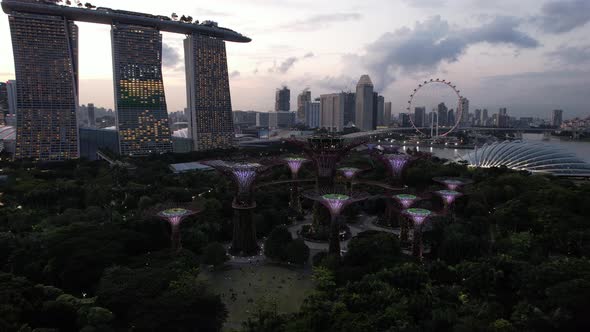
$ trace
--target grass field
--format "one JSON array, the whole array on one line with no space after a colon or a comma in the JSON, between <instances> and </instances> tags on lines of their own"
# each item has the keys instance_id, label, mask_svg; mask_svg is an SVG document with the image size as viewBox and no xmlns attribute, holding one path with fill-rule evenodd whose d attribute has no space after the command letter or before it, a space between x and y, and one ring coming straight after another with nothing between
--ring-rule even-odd
<instances>
[{"instance_id":1,"label":"grass field","mask_svg":"<svg viewBox=\"0 0 590 332\"><path fill-rule=\"evenodd\" d=\"M240 328L242 322L248 318L256 303L263 298L269 298L276 301L280 313L296 312L304 299L312 289L311 273L298 269L290 269L286 267L270 265L259 265L255 266L234 267L228 270L208 272L204 272L203 275L211 285L213 290L222 296L222 299L230 312L223 331L232 331Z\"/></svg>"}]
</instances>

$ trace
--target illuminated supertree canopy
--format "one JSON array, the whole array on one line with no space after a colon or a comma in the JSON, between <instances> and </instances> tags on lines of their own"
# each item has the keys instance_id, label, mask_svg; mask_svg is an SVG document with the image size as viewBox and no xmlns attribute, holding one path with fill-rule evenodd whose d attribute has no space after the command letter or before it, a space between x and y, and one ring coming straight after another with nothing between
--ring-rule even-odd
<instances>
[{"instance_id":1,"label":"illuminated supertree canopy","mask_svg":"<svg viewBox=\"0 0 590 332\"><path fill-rule=\"evenodd\" d=\"M393 177L396 178L400 177L404 169L408 164L412 158L412 157L406 154L385 154L379 157L385 164Z\"/></svg>"},{"instance_id":2,"label":"illuminated supertree canopy","mask_svg":"<svg viewBox=\"0 0 590 332\"><path fill-rule=\"evenodd\" d=\"M305 158L299 157L289 157L284 159L288 166L291 171L293 178L296 178L299 171L304 163L308 162L309 160Z\"/></svg>"},{"instance_id":3,"label":"illuminated supertree canopy","mask_svg":"<svg viewBox=\"0 0 590 332\"><path fill-rule=\"evenodd\" d=\"M419 208L410 208L405 210L404 211L403 213L410 217L414 223L418 225L422 225L425 220L433 214L430 210Z\"/></svg>"},{"instance_id":4,"label":"illuminated supertree canopy","mask_svg":"<svg viewBox=\"0 0 590 332\"><path fill-rule=\"evenodd\" d=\"M413 241L412 252L415 257L422 259L423 252L422 235L422 226L425 220L433 214L430 210L419 208L410 208L403 211L403 213L413 220L414 224L413 237Z\"/></svg>"},{"instance_id":5,"label":"illuminated supertree canopy","mask_svg":"<svg viewBox=\"0 0 590 332\"><path fill-rule=\"evenodd\" d=\"M414 202L418 200L418 197L414 195L408 194L398 194L393 196L394 199L405 209L407 209L412 206Z\"/></svg>"},{"instance_id":6,"label":"illuminated supertree canopy","mask_svg":"<svg viewBox=\"0 0 590 332\"><path fill-rule=\"evenodd\" d=\"M469 179L459 178L444 178L438 177L433 179L433 180L446 186L448 189L453 191L459 189L464 186L473 182Z\"/></svg>"},{"instance_id":7,"label":"illuminated supertree canopy","mask_svg":"<svg viewBox=\"0 0 590 332\"><path fill-rule=\"evenodd\" d=\"M319 202L327 208L330 212L331 220L330 225L329 248L329 253L335 255L340 255L340 238L339 236L340 226L337 219L345 207L351 204L368 198L369 194L356 192L348 195L337 193L323 193L321 194L315 191L309 191L302 194L306 197Z\"/></svg>"},{"instance_id":8,"label":"illuminated supertree canopy","mask_svg":"<svg viewBox=\"0 0 590 332\"><path fill-rule=\"evenodd\" d=\"M452 204L456 199L457 198L462 195L460 192L452 190L440 190L434 192L441 197L444 201L447 206Z\"/></svg>"},{"instance_id":9,"label":"illuminated supertree canopy","mask_svg":"<svg viewBox=\"0 0 590 332\"><path fill-rule=\"evenodd\" d=\"M190 210L182 208L171 208L159 212L157 216L169 222L171 226L171 241L172 249L176 251L181 250L180 225L183 220L189 216L197 213L197 211Z\"/></svg>"},{"instance_id":10,"label":"illuminated supertree canopy","mask_svg":"<svg viewBox=\"0 0 590 332\"><path fill-rule=\"evenodd\" d=\"M338 169L338 171L340 171L347 180L352 180L361 170L362 169L351 167L343 167Z\"/></svg>"}]
</instances>

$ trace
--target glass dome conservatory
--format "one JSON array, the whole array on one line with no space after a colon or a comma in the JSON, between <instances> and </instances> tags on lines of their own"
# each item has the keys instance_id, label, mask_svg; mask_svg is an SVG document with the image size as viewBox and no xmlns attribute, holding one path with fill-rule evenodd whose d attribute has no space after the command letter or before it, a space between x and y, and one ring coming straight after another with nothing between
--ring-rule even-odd
<instances>
[{"instance_id":1,"label":"glass dome conservatory","mask_svg":"<svg viewBox=\"0 0 590 332\"><path fill-rule=\"evenodd\" d=\"M569 152L561 150L553 146L540 142L528 142L527 141L506 141L487 144L457 159L457 161L466 161L470 167L482 167L487 168L504 166L511 169L529 171L533 173L546 173L558 176L590 176L590 165Z\"/></svg>"}]
</instances>

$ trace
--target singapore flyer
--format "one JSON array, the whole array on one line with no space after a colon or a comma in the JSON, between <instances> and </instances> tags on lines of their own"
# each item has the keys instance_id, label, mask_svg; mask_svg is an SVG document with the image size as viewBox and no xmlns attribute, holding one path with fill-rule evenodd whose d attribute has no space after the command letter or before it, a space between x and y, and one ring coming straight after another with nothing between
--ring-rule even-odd
<instances>
[{"instance_id":1,"label":"singapore flyer","mask_svg":"<svg viewBox=\"0 0 590 332\"><path fill-rule=\"evenodd\" d=\"M448 135L452 132L459 126L463 112L463 98L456 86L449 81L437 78L425 81L419 84L417 88L413 90L408 101L407 111L410 115L409 119L412 126L416 131L422 135L434 137L444 137Z\"/></svg>"}]
</instances>

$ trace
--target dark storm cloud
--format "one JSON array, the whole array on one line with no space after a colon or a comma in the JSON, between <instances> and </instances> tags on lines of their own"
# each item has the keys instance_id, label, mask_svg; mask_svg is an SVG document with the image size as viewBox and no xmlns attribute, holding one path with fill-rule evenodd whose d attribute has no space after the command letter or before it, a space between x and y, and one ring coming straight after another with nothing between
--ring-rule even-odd
<instances>
[{"instance_id":1,"label":"dark storm cloud","mask_svg":"<svg viewBox=\"0 0 590 332\"><path fill-rule=\"evenodd\" d=\"M572 46L562 45L555 50L546 54L549 56L549 57L563 64L567 65L571 65L590 64L590 45L580 46Z\"/></svg>"},{"instance_id":2,"label":"dark storm cloud","mask_svg":"<svg viewBox=\"0 0 590 332\"><path fill-rule=\"evenodd\" d=\"M362 16L358 13L335 13L333 14L326 14L314 15L302 20L298 20L290 23L285 24L279 27L282 29L294 31L307 31L316 30L327 27L334 23L350 21L358 21Z\"/></svg>"},{"instance_id":3,"label":"dark storm cloud","mask_svg":"<svg viewBox=\"0 0 590 332\"><path fill-rule=\"evenodd\" d=\"M270 73L277 72L283 74L288 72L294 65L294 64L302 59L305 59L314 57L314 54L312 52L308 52L300 58L298 57L290 57L286 59L277 66L276 64L272 67L268 69L269 74Z\"/></svg>"},{"instance_id":4,"label":"dark storm cloud","mask_svg":"<svg viewBox=\"0 0 590 332\"><path fill-rule=\"evenodd\" d=\"M455 29L439 16L434 16L423 22L417 22L413 29L406 27L384 34L374 42L369 44L364 55L351 55L345 56L345 60L351 65L355 64L368 70L378 88L384 88L394 81L397 74L429 73L436 70L442 62L456 62L470 45L486 42L492 44L506 44L521 48L534 48L540 45L538 41L517 29L520 24L520 20L509 17L497 17L487 23L476 28L466 29Z\"/></svg>"},{"instance_id":5,"label":"dark storm cloud","mask_svg":"<svg viewBox=\"0 0 590 332\"><path fill-rule=\"evenodd\" d=\"M172 47L165 43L163 43L162 46L162 63L164 67L173 68L177 67L180 63L181 63L182 59L178 50Z\"/></svg>"},{"instance_id":6,"label":"dark storm cloud","mask_svg":"<svg viewBox=\"0 0 590 332\"><path fill-rule=\"evenodd\" d=\"M576 28L584 25L590 21L590 0L553 0L544 4L542 8L542 14L534 19L546 33L563 33L568 32Z\"/></svg>"}]
</instances>

